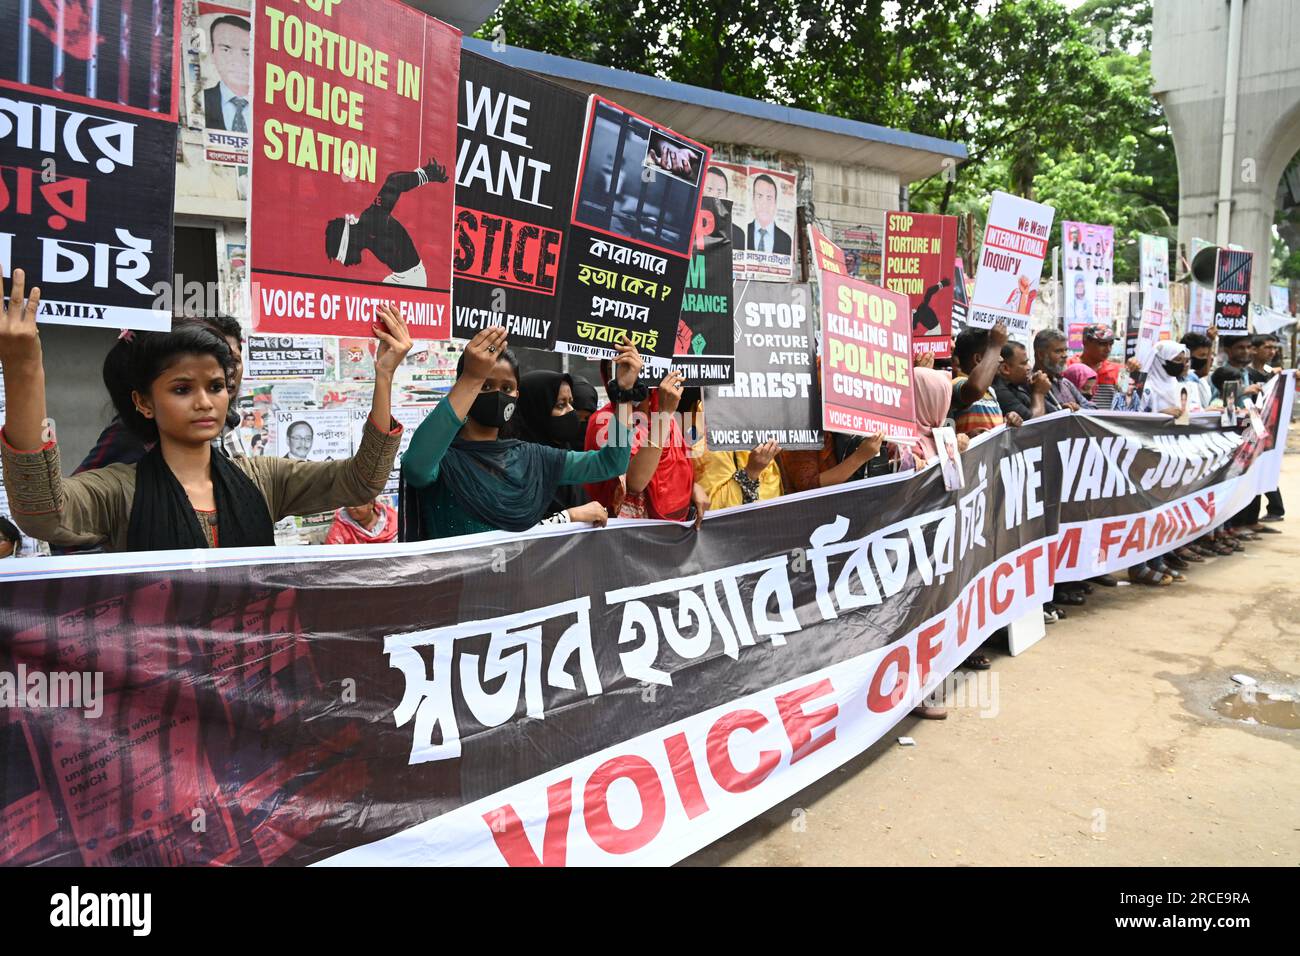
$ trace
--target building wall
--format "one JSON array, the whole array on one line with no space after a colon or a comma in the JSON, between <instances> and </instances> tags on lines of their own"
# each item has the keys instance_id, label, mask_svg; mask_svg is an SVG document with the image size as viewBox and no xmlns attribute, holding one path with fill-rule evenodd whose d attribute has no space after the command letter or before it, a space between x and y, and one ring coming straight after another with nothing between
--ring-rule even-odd
<instances>
[{"instance_id":1,"label":"building wall","mask_svg":"<svg viewBox=\"0 0 1300 956\"><path fill-rule=\"evenodd\" d=\"M1272 227L1277 189L1282 172L1300 148L1300 5L1290 0L1245 0L1243 7L1241 58L1235 150L1232 160L1232 207L1229 240L1256 253L1252 296L1267 302ZM1194 236L1213 241L1216 237L1229 15L1227 0L1155 0L1153 11L1152 65L1155 95L1162 102L1173 132L1180 176L1179 241L1186 247Z\"/></svg>"}]
</instances>

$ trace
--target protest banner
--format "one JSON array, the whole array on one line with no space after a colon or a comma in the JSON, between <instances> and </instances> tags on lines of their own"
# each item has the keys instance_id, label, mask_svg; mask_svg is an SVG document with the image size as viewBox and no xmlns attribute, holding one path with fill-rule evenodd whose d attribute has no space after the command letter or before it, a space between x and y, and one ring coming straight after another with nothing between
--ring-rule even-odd
<instances>
[{"instance_id":1,"label":"protest banner","mask_svg":"<svg viewBox=\"0 0 1300 956\"><path fill-rule=\"evenodd\" d=\"M842 276L851 275L844 251L822 232L817 226L810 224L808 228L810 261L816 275L826 272Z\"/></svg>"},{"instance_id":2,"label":"protest banner","mask_svg":"<svg viewBox=\"0 0 1300 956\"><path fill-rule=\"evenodd\" d=\"M696 237L687 274L672 366L673 370L682 371L686 386L726 384L733 381L735 344L732 299L731 203L726 200L707 196L702 199L696 226Z\"/></svg>"},{"instance_id":3,"label":"protest banner","mask_svg":"<svg viewBox=\"0 0 1300 956\"><path fill-rule=\"evenodd\" d=\"M1270 306L1274 311L1282 313L1290 313L1290 293L1287 285L1275 284L1269 285L1270 297Z\"/></svg>"},{"instance_id":4,"label":"protest banner","mask_svg":"<svg viewBox=\"0 0 1300 956\"><path fill-rule=\"evenodd\" d=\"M1139 261L1140 273L1141 313L1136 356L1145 369L1153 359L1156 345L1161 339L1168 337L1169 305L1168 240L1164 238L1140 233Z\"/></svg>"},{"instance_id":5,"label":"protest banner","mask_svg":"<svg viewBox=\"0 0 1300 956\"><path fill-rule=\"evenodd\" d=\"M968 315L969 303L969 288L970 284L965 271L965 265L960 256L954 258L954 283L953 290L952 323L954 333L958 333L965 328Z\"/></svg>"},{"instance_id":6,"label":"protest banner","mask_svg":"<svg viewBox=\"0 0 1300 956\"><path fill-rule=\"evenodd\" d=\"M261 332L367 336L377 320L377 305L390 302L403 315L415 339L447 339L451 330L450 295L459 31L394 0L333 0L312 5L286 0L266 0L256 5L253 97L258 111L252 135L249 243L253 327Z\"/></svg>"},{"instance_id":7,"label":"protest banner","mask_svg":"<svg viewBox=\"0 0 1300 956\"><path fill-rule=\"evenodd\" d=\"M821 308L822 355L821 369L822 427L826 431L857 435L873 435L882 431L889 440L910 440L917 436L913 393L913 363L911 310L906 296L854 279L822 272L819 285Z\"/></svg>"},{"instance_id":8,"label":"protest banner","mask_svg":"<svg viewBox=\"0 0 1300 956\"><path fill-rule=\"evenodd\" d=\"M625 335L635 344L649 366L666 371L672 361L695 228L702 197L702 180L712 150L598 96L590 97L567 249L562 270L561 297L564 307L557 324L556 350L596 358L613 356L619 339Z\"/></svg>"},{"instance_id":9,"label":"protest banner","mask_svg":"<svg viewBox=\"0 0 1300 956\"><path fill-rule=\"evenodd\" d=\"M793 239L797 220L797 174L763 166L718 162L709 166L708 194L733 200L733 257L735 277L780 282L793 281L795 246Z\"/></svg>"},{"instance_id":10,"label":"protest banner","mask_svg":"<svg viewBox=\"0 0 1300 956\"><path fill-rule=\"evenodd\" d=\"M1041 271L1047 248L1055 208L995 190L992 199L984 234L966 325L977 328L990 328L1000 321L1007 325L1011 338L1025 344L1029 342L1029 319L1034 301L1038 294Z\"/></svg>"},{"instance_id":11,"label":"protest banner","mask_svg":"<svg viewBox=\"0 0 1300 956\"><path fill-rule=\"evenodd\" d=\"M1216 329L1222 334L1233 335L1243 335L1249 332L1249 307L1253 253L1242 250L1220 249L1217 259L1214 298L1214 321Z\"/></svg>"},{"instance_id":12,"label":"protest banner","mask_svg":"<svg viewBox=\"0 0 1300 956\"><path fill-rule=\"evenodd\" d=\"M1113 254L1114 244L1113 227L1065 220L1062 224L1061 263L1064 279L1063 293L1065 322L1071 352L1082 350L1082 329L1088 325L1099 324L1114 329L1114 316L1112 307L1113 287Z\"/></svg>"},{"instance_id":13,"label":"protest banner","mask_svg":"<svg viewBox=\"0 0 1300 956\"><path fill-rule=\"evenodd\" d=\"M462 50L458 112L453 309L453 337L470 339L484 328L498 324L507 329L510 347L550 348L555 342L555 322L560 310L560 277L587 103L585 97L536 76Z\"/></svg>"},{"instance_id":14,"label":"protest banner","mask_svg":"<svg viewBox=\"0 0 1300 956\"><path fill-rule=\"evenodd\" d=\"M323 377L327 371L326 344L320 337L294 337L251 334L245 340L245 375L253 379L266 380Z\"/></svg>"},{"instance_id":15,"label":"protest banner","mask_svg":"<svg viewBox=\"0 0 1300 956\"><path fill-rule=\"evenodd\" d=\"M1220 428L1213 414L1179 427L1151 416L1056 415L982 435L959 456L963 489L948 492L938 462L920 473L868 480L708 514L701 535L667 522L614 523L598 534L565 529L367 547L224 549L211 565L195 566L193 551L86 556L7 560L0 581L0 626L11 638L0 651L0 740L7 770L0 794L0 862L16 865L668 865L679 861L834 771L881 739L996 630L1039 609L1056 583L1080 581L1167 553L1220 525L1278 479L1294 391L1290 373L1262 415L1266 437ZM80 708L31 699L32 673L77 676L88 660L103 678ZM492 574L503 556L526 573Z\"/></svg>"},{"instance_id":16,"label":"protest banner","mask_svg":"<svg viewBox=\"0 0 1300 956\"><path fill-rule=\"evenodd\" d=\"M932 353L939 358L950 357L952 340L953 286L954 277L951 264L957 255L957 217L904 212L886 212L882 287L908 297L912 321L912 343L918 354Z\"/></svg>"},{"instance_id":17,"label":"protest banner","mask_svg":"<svg viewBox=\"0 0 1300 956\"><path fill-rule=\"evenodd\" d=\"M764 441L775 440L785 449L819 449L822 445L820 395L815 373L816 363L815 324L812 317L810 287L803 284L781 286L744 280L735 282L735 376L733 384L703 389L708 448L715 451L750 450Z\"/></svg>"},{"instance_id":18,"label":"protest banner","mask_svg":"<svg viewBox=\"0 0 1300 956\"><path fill-rule=\"evenodd\" d=\"M831 238L845 255L848 275L875 284L880 284L883 272L883 230L878 226L858 224L852 226L836 223L832 225Z\"/></svg>"},{"instance_id":19,"label":"protest banner","mask_svg":"<svg viewBox=\"0 0 1300 956\"><path fill-rule=\"evenodd\" d=\"M171 308L161 303L172 276L173 209L179 100L174 43L179 0L132 7L130 0L100 0L94 10L121 38L97 47L83 34L64 33L63 5L10 4L0 16L10 55L0 58L0 267L7 277L16 267L24 270L28 289L39 285L42 294L37 321L53 324L158 330L170 328Z\"/></svg>"},{"instance_id":20,"label":"protest banner","mask_svg":"<svg viewBox=\"0 0 1300 956\"><path fill-rule=\"evenodd\" d=\"M189 101L189 128L203 130L204 158L211 164L246 168L248 164L250 133L253 127L251 19L248 0L197 0L190 43L194 67L186 72Z\"/></svg>"}]
</instances>

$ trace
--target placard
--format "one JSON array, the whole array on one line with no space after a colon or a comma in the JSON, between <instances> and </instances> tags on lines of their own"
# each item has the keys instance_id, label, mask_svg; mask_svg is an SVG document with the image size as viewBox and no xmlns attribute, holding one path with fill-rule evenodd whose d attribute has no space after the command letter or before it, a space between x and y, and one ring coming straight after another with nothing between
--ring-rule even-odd
<instances>
[{"instance_id":1,"label":"placard","mask_svg":"<svg viewBox=\"0 0 1300 956\"><path fill-rule=\"evenodd\" d=\"M1214 298L1214 321L1216 329L1223 335L1243 335L1249 332L1249 317L1250 289L1253 253L1242 250L1220 249L1218 254Z\"/></svg>"},{"instance_id":2,"label":"placard","mask_svg":"<svg viewBox=\"0 0 1300 956\"><path fill-rule=\"evenodd\" d=\"M908 297L912 321L912 342L918 354L932 353L941 359L951 355L954 275L951 264L957 255L957 217L893 211L886 213L883 264L883 287Z\"/></svg>"},{"instance_id":3,"label":"placard","mask_svg":"<svg viewBox=\"0 0 1300 956\"><path fill-rule=\"evenodd\" d=\"M560 278L588 98L536 76L467 51L462 51L458 112L453 309L453 336L468 339L492 324L506 327L510 347L550 348L555 343L556 319L560 310Z\"/></svg>"},{"instance_id":4,"label":"placard","mask_svg":"<svg viewBox=\"0 0 1300 956\"><path fill-rule=\"evenodd\" d=\"M1078 353L1082 348L1082 329L1090 324L1101 324L1113 329L1114 317L1112 305L1113 291L1113 227L1066 220L1062 225L1061 264L1063 277L1063 312L1071 350Z\"/></svg>"},{"instance_id":5,"label":"placard","mask_svg":"<svg viewBox=\"0 0 1300 956\"><path fill-rule=\"evenodd\" d=\"M460 32L395 0L308 5L290 0L263 0L256 9L254 95L258 113L252 136L249 244L253 326L261 332L368 336L381 303L394 303L416 339L446 339L450 333L451 253Z\"/></svg>"},{"instance_id":6,"label":"placard","mask_svg":"<svg viewBox=\"0 0 1300 956\"><path fill-rule=\"evenodd\" d=\"M967 325L978 328L990 328L1000 321L1006 323L1010 337L1025 344L1029 341L1031 311L1039 290L1039 281L1055 209L1049 206L996 190L993 194L981 249Z\"/></svg>"},{"instance_id":7,"label":"placard","mask_svg":"<svg viewBox=\"0 0 1300 956\"><path fill-rule=\"evenodd\" d=\"M806 284L780 285L745 280L735 283L736 369L733 384L703 389L709 450L750 450L762 441L775 440L786 450L822 448L820 393L816 379L814 324L812 320L810 287Z\"/></svg>"}]
</instances>

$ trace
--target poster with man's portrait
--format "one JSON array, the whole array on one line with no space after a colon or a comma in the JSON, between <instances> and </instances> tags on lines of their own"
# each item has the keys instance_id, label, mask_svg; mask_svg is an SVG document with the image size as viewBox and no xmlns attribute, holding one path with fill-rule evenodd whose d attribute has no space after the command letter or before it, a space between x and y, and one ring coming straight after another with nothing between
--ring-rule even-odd
<instances>
[{"instance_id":1,"label":"poster with man's portrait","mask_svg":"<svg viewBox=\"0 0 1300 956\"><path fill-rule=\"evenodd\" d=\"M797 174L760 166L714 162L709 166L704 185L704 196L731 200L733 211L732 245L733 249L734 277L781 282L792 282L797 215Z\"/></svg>"},{"instance_id":2,"label":"poster with man's portrait","mask_svg":"<svg viewBox=\"0 0 1300 956\"><path fill-rule=\"evenodd\" d=\"M276 428L276 447L281 457L293 461L337 461L349 458L352 454L351 409L290 409L277 407L275 414Z\"/></svg>"},{"instance_id":3,"label":"poster with man's portrait","mask_svg":"<svg viewBox=\"0 0 1300 956\"><path fill-rule=\"evenodd\" d=\"M220 3L198 0L197 15L188 39L192 62L187 74L189 101L189 126L204 129L205 157L209 163L247 168L253 106L251 56L251 22L248 0L224 0Z\"/></svg>"}]
</instances>

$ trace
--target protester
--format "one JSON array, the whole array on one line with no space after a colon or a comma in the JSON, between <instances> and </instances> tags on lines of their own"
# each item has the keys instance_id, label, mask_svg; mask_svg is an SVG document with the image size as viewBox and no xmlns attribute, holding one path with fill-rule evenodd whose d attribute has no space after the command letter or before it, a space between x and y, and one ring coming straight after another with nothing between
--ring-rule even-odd
<instances>
[{"instance_id":1,"label":"protester","mask_svg":"<svg viewBox=\"0 0 1300 956\"><path fill-rule=\"evenodd\" d=\"M632 435L631 459L622 478L588 480L586 490L592 500L600 502L613 516L681 521L694 517L695 526L699 529L709 502L709 495L696 480L684 436L675 416L683 391L683 375L679 372L669 372L657 387L644 397L629 395L630 386L620 383L618 387L607 386L611 401L590 418L587 426L586 447L590 449L598 446L613 417L613 401L637 400L636 428Z\"/></svg>"},{"instance_id":2,"label":"protester","mask_svg":"<svg viewBox=\"0 0 1300 956\"><path fill-rule=\"evenodd\" d=\"M20 556L23 540L20 530L7 518L0 515L0 559Z\"/></svg>"},{"instance_id":3,"label":"protester","mask_svg":"<svg viewBox=\"0 0 1300 956\"><path fill-rule=\"evenodd\" d=\"M1098 373L1091 367L1080 362L1073 365L1068 365L1063 373L1064 377L1069 380L1088 401L1097 406L1096 395L1098 387Z\"/></svg>"},{"instance_id":4,"label":"protester","mask_svg":"<svg viewBox=\"0 0 1300 956\"><path fill-rule=\"evenodd\" d=\"M1068 341L1063 333L1056 329L1049 329L1039 331L1034 339L1035 369L1046 373L1052 385L1045 399L1048 412L1064 409L1076 412L1082 409L1095 410L1096 405L1086 398L1070 380L1064 377L1068 354Z\"/></svg>"},{"instance_id":5,"label":"protester","mask_svg":"<svg viewBox=\"0 0 1300 956\"><path fill-rule=\"evenodd\" d=\"M791 491L796 492L832 486L869 477L878 477L899 469L896 458L892 464L888 454L882 454L883 434L871 436L852 436L827 432L821 449L806 451L783 450L780 454L780 465Z\"/></svg>"},{"instance_id":6,"label":"protester","mask_svg":"<svg viewBox=\"0 0 1300 956\"><path fill-rule=\"evenodd\" d=\"M1187 332L1180 341L1188 351L1190 359L1190 370L1186 379L1197 386L1197 399L1202 409L1211 408L1214 398L1214 390L1210 380L1215 340L1218 332L1211 325L1206 334Z\"/></svg>"},{"instance_id":7,"label":"protester","mask_svg":"<svg viewBox=\"0 0 1300 956\"><path fill-rule=\"evenodd\" d=\"M596 412L599 406L598 393L594 386L582 380L576 379L572 382L573 406L584 429L592 414ZM577 446L573 450L582 450L581 446Z\"/></svg>"},{"instance_id":8,"label":"protester","mask_svg":"<svg viewBox=\"0 0 1300 956\"><path fill-rule=\"evenodd\" d=\"M1079 364L1089 367L1096 373L1096 389L1093 399L1096 408L1105 409L1111 408L1122 365L1109 359L1115 336L1112 328L1103 324L1093 324L1085 327L1081 332L1082 350L1078 355L1069 357L1067 367Z\"/></svg>"},{"instance_id":9,"label":"protester","mask_svg":"<svg viewBox=\"0 0 1300 956\"><path fill-rule=\"evenodd\" d=\"M780 465L780 447L776 441L762 442L751 451L709 451L703 437L696 445L694 451L694 468L695 480L709 496L709 510L717 510L779 497L788 491Z\"/></svg>"},{"instance_id":10,"label":"protester","mask_svg":"<svg viewBox=\"0 0 1300 956\"><path fill-rule=\"evenodd\" d=\"M1245 399L1262 391L1262 384L1252 381L1248 369L1253 364L1255 349L1251 337L1243 335L1221 339L1221 344L1226 356L1226 362L1212 373L1211 380L1217 398L1222 402L1225 395L1226 386L1233 382L1237 384L1235 408L1244 408Z\"/></svg>"},{"instance_id":11,"label":"protester","mask_svg":"<svg viewBox=\"0 0 1300 956\"><path fill-rule=\"evenodd\" d=\"M512 420L518 438L525 441L571 451L584 451L585 424L574 406L574 381L569 374L546 370L536 370L524 374L519 381L519 408ZM599 503L589 502L581 484L562 484L557 487L547 510L559 522L595 522L603 525L607 517L605 510Z\"/></svg>"},{"instance_id":12,"label":"protester","mask_svg":"<svg viewBox=\"0 0 1300 956\"><path fill-rule=\"evenodd\" d=\"M0 365L4 373L8 416L2 432L4 480L19 528L42 541L73 547L103 545L111 551L274 545L273 522L285 516L316 513L371 499L382 490L400 444L401 426L392 420L389 403L394 371L412 344L405 322L393 308L381 305L373 333L381 342L376 359L376 384L361 446L353 458L337 463L289 462L279 459L238 457L233 461L213 452L212 442L224 428L235 367L227 342L204 326L184 323L169 333L139 333L132 338L126 387L110 396L124 424L153 447L136 465L114 464L62 480L56 440L46 440L45 376L36 320L40 294L34 287L24 305L25 273L15 269L10 300L0 324Z\"/></svg>"},{"instance_id":13,"label":"protester","mask_svg":"<svg viewBox=\"0 0 1300 956\"><path fill-rule=\"evenodd\" d=\"M1021 343L1009 342L1002 346L1001 359L993 387L1004 416L1016 414L1023 422L1046 414L1045 397L1050 388L1050 381L1044 372L1031 372L1027 351Z\"/></svg>"},{"instance_id":14,"label":"protester","mask_svg":"<svg viewBox=\"0 0 1300 956\"><path fill-rule=\"evenodd\" d=\"M347 506L338 510L325 538L325 544L370 544L389 543L396 540L398 528L397 510L380 498L354 506Z\"/></svg>"},{"instance_id":15,"label":"protester","mask_svg":"<svg viewBox=\"0 0 1300 956\"><path fill-rule=\"evenodd\" d=\"M1001 363L1001 350L1008 337L1007 328L1002 322L990 329L965 329L956 337L952 351L954 367L958 374L951 381L950 413L957 433L973 437L1007 423L1014 426L1021 424L1020 416L1016 415L1009 421L1003 414L996 395L992 387Z\"/></svg>"},{"instance_id":16,"label":"protester","mask_svg":"<svg viewBox=\"0 0 1300 956\"><path fill-rule=\"evenodd\" d=\"M454 387L417 429L402 460L398 534L403 541L435 539L496 530L519 532L535 526L550 513L559 486L609 479L627 470L630 409L622 404L608 429L609 439L598 451L582 452L499 436L519 406L519 364L507 347L506 329L496 326L480 331L461 353ZM634 347L627 343L619 347L618 382L624 390L634 388L642 362Z\"/></svg>"},{"instance_id":17,"label":"protester","mask_svg":"<svg viewBox=\"0 0 1300 956\"><path fill-rule=\"evenodd\" d=\"M125 427L120 416L115 414L109 424L103 430L90 451L73 471L74 475L115 463L134 464L142 458L152 446L142 441ZM202 323L225 338L234 362L231 384L230 403L225 422L225 436L221 443L222 449L228 453L244 452L230 443L237 443L239 415L234 403L242 384L243 369L242 354L242 330L237 320L224 314L180 321ZM105 357L102 369L102 378L109 395L118 393L125 385L135 331L125 330Z\"/></svg>"}]
</instances>

